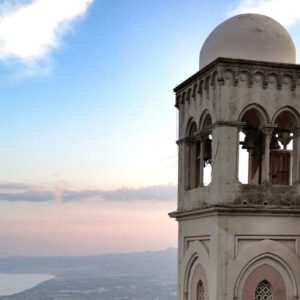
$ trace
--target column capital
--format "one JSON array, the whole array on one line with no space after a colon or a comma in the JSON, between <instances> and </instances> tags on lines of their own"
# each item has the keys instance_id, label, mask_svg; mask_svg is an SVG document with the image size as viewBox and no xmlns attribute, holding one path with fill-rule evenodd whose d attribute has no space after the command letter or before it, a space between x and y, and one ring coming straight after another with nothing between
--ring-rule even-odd
<instances>
[{"instance_id":1,"label":"column capital","mask_svg":"<svg viewBox=\"0 0 300 300\"><path fill-rule=\"evenodd\" d=\"M277 125L271 124L266 124L266 126L262 128L261 129L262 133L266 136L271 136L273 133L275 129L276 127L277 129Z\"/></svg>"},{"instance_id":2,"label":"column capital","mask_svg":"<svg viewBox=\"0 0 300 300\"><path fill-rule=\"evenodd\" d=\"M196 131L194 134L194 135L197 139L201 141L205 141L208 137L210 133L211 132L207 131L199 130L200 131Z\"/></svg>"}]
</instances>

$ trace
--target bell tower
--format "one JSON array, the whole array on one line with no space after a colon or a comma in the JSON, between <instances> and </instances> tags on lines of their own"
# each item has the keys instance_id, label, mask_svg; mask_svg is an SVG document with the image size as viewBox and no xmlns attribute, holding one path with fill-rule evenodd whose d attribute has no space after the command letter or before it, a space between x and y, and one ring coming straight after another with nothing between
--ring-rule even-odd
<instances>
[{"instance_id":1,"label":"bell tower","mask_svg":"<svg viewBox=\"0 0 300 300\"><path fill-rule=\"evenodd\" d=\"M300 77L300 65L296 65L294 44L288 32L276 21L266 16L255 14L244 14L230 18L215 28L207 38L200 52L200 70L175 88L176 104L179 114L178 167L178 209L168 215L178 220L178 300L295 300L300 298Z\"/></svg>"}]
</instances>

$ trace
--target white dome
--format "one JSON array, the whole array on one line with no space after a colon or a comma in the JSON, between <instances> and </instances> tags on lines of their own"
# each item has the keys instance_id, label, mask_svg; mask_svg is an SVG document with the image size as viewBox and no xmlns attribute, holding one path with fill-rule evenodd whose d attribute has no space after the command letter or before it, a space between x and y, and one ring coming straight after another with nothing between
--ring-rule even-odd
<instances>
[{"instance_id":1,"label":"white dome","mask_svg":"<svg viewBox=\"0 0 300 300\"><path fill-rule=\"evenodd\" d=\"M296 53L293 41L286 29L276 21L266 16L257 14L242 14L233 17L225 21L215 28L205 41L200 52L200 69L201 69L219 57L254 60L261 61L287 63L295 64L296 60Z\"/></svg>"}]
</instances>

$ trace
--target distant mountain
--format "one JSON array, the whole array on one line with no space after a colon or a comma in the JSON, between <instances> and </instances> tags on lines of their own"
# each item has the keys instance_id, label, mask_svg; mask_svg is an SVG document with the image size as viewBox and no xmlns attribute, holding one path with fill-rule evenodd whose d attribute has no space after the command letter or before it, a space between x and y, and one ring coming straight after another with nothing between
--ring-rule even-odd
<instances>
[{"instance_id":1,"label":"distant mountain","mask_svg":"<svg viewBox=\"0 0 300 300\"><path fill-rule=\"evenodd\" d=\"M176 272L177 264L177 248L169 248L162 251L152 251L132 253L110 254L95 256L75 256L53 257L0 257L0 272L9 273L47 273L59 276L66 273L79 271L81 275L86 272L92 272L106 274L108 270L109 273L115 275L144 274L152 274L160 270L172 270L172 272Z\"/></svg>"},{"instance_id":2,"label":"distant mountain","mask_svg":"<svg viewBox=\"0 0 300 300\"><path fill-rule=\"evenodd\" d=\"M140 253L109 254L97 256L61 257L4 257L0 258L0 272L6 273L31 274L51 274L57 277L32 289L16 295L4 297L0 297L0 299L32 300L49 299L99 299L107 300L119 299L146 300L150 299L163 300L176 300L177 260L177 249L170 248L163 251L149 251Z\"/></svg>"}]
</instances>

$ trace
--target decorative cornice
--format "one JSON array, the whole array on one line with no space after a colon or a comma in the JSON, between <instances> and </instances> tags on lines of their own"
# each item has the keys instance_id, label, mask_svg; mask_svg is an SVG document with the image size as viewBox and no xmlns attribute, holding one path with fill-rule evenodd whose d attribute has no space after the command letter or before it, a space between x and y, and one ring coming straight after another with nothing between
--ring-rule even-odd
<instances>
[{"instance_id":1,"label":"decorative cornice","mask_svg":"<svg viewBox=\"0 0 300 300\"><path fill-rule=\"evenodd\" d=\"M210 73L213 68L219 66L224 68L229 66L240 69L245 68L250 71L251 68L255 74L258 69L262 69L264 68L270 72L275 69L279 69L283 72L293 73L300 72L300 65L298 64L276 63L260 61L251 60L237 59L224 58L220 57L215 60L208 65L197 72L190 77L174 88L174 92L176 93L185 88L189 84L194 81L198 79L200 75L202 75L206 73ZM221 68L218 69L221 70Z\"/></svg>"},{"instance_id":2,"label":"decorative cornice","mask_svg":"<svg viewBox=\"0 0 300 300\"><path fill-rule=\"evenodd\" d=\"M300 217L300 206L295 206L293 207L289 206L267 205L269 206L261 205L251 205L219 204L214 205L208 205L201 208L189 211L176 211L169 213L169 216L178 220L193 218L201 216L214 215L246 215L251 216L262 215L266 216L272 215L289 216L293 215L294 216Z\"/></svg>"},{"instance_id":3,"label":"decorative cornice","mask_svg":"<svg viewBox=\"0 0 300 300\"><path fill-rule=\"evenodd\" d=\"M261 87L266 90L273 81L276 80L276 86L277 90L282 89L283 84L288 84L292 93L297 89L297 81L300 77L300 65L294 64L276 63L238 59L218 58L217 59L190 77L182 83L175 87L174 92L177 94L175 107L179 108L179 103L187 100L189 101L191 97L195 98L196 93L202 95L203 91L209 92L210 85L214 89L217 85L224 86L226 81L225 79L226 74L231 73L232 86L236 87L243 81L247 80L249 88L253 87L254 82L261 82ZM245 74L247 78L241 79L242 74Z\"/></svg>"}]
</instances>

